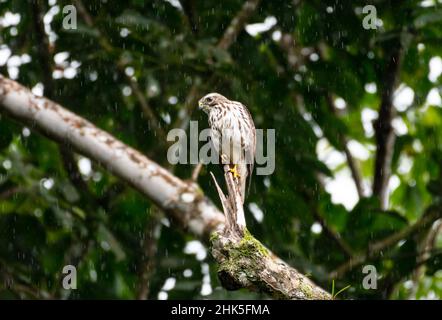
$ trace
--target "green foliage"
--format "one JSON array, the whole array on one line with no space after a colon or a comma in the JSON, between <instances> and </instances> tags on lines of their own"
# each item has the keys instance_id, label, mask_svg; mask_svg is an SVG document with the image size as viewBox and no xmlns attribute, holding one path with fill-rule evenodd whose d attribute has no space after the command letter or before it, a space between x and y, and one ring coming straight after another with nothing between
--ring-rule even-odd
<instances>
[{"instance_id":1,"label":"green foliage","mask_svg":"<svg viewBox=\"0 0 442 320\"><path fill-rule=\"evenodd\" d=\"M351 285L349 285L343 288L336 292L335 291L335 282L336 281L332 280L332 287L331 294L333 299L336 299L339 294L343 293L343 292L351 287Z\"/></svg>"},{"instance_id":2,"label":"green foliage","mask_svg":"<svg viewBox=\"0 0 442 320\"><path fill-rule=\"evenodd\" d=\"M208 126L206 117L195 110L195 101L186 102L190 92L196 87L198 98L208 92L217 91L248 106L258 128L276 128L276 170L272 176L254 176L246 207L247 224L251 234L286 261L326 288L330 287L330 273L350 259L336 238L346 243L354 255L366 254L369 245L405 230L419 220L430 205L442 205L442 110L440 102L427 103L427 95L441 95L441 77L432 82L428 76L430 59L441 55L442 21L441 4L425 7L418 1L380 1L374 2L383 25L374 31L362 28L364 0L343 3L332 0L292 1L263 1L247 23L259 23L270 17L276 17L277 25L253 37L243 29L227 51L217 47L218 40L243 5L243 1L179 1L148 1L130 0L122 2L83 1L92 23L78 10L78 29L64 30L62 8L71 1L41 2L41 12L54 12L46 58L41 57L43 46L35 26L35 8L27 1L8 1L0 2L0 18L11 12L21 16L17 25L0 26L0 51L9 48L13 57L0 66L1 74L13 77L16 66L19 72L16 80L28 87L53 87L51 98L132 146L184 179L189 179L193 168L187 165L171 166L166 159L168 145L159 132L186 125L189 119L200 121L200 129ZM111 175L97 163L91 163L78 154L64 151L69 145L60 146L34 131L32 124L25 128L2 114L0 118L0 298L138 298L148 284L148 298L168 297L172 299L197 298L263 298L260 294L246 291L228 292L222 289L216 275L217 266L198 241L178 230L151 202ZM376 197L367 197L345 206L334 198L334 190L324 186L344 173L351 176L344 156L345 140L358 143L364 152L354 154L365 184L371 185L376 148L371 120L365 115L378 111L385 85L385 72L391 50L400 44L404 47L398 85L413 89L415 99L408 105L398 108L395 123L403 124L394 146L392 169L395 183L389 197L389 210L382 210ZM364 263L375 265L380 276L378 290L363 290L361 266L356 266L335 280L337 285L341 298L441 298L441 240L437 236L423 265L418 259L428 226L371 256ZM78 267L78 290L68 292L61 287L61 269L69 263ZM210 170L220 173L213 165L202 170L198 181L205 194L216 202L218 196L209 174ZM287 34L293 37L296 63L291 64L282 41ZM144 97L157 119L155 123L144 116L138 94ZM327 95L345 100L345 107L332 112ZM255 220L248 205L253 203L263 212L263 222ZM319 150L321 145L340 158L333 163ZM47 61L54 72L49 85L42 62ZM176 280L174 288L163 288L168 277ZM132 76L137 81L139 92L135 92L130 82ZM421 278L413 278L414 271L422 267ZM348 187L348 198L355 193ZM196 111L184 117L186 110Z\"/></svg>"}]
</instances>

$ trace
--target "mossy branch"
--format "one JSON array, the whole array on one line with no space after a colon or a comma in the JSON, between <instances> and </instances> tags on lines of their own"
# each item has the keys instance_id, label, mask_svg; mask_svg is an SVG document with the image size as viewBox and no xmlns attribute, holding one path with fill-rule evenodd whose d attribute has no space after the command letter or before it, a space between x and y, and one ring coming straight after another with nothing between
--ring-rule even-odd
<instances>
[{"instance_id":1,"label":"mossy branch","mask_svg":"<svg viewBox=\"0 0 442 320\"><path fill-rule=\"evenodd\" d=\"M237 290L243 288L247 288L251 290L264 292L276 299L332 299L331 295L316 285L308 278L289 266L273 254L262 244L250 234L245 225L244 212L240 193L234 182L233 176L228 166L224 166L224 175L229 194L224 195L215 178L212 174L224 211L226 223L223 229L213 232L211 238L212 254L219 264L218 276L224 288L228 290Z\"/></svg>"},{"instance_id":2,"label":"mossy branch","mask_svg":"<svg viewBox=\"0 0 442 320\"><path fill-rule=\"evenodd\" d=\"M148 198L170 218L177 227L193 234L203 240L208 239L211 233L212 252L220 265L220 278L226 288L250 288L269 293L272 297L288 299L331 299L330 295L315 285L311 281L279 259L248 233L245 224L242 202L239 196L235 201L233 216L229 216L230 222L226 222L226 209L223 215L203 193L196 183L183 181L136 150L130 147L86 120L48 99L33 95L31 91L18 83L0 75L0 112L19 122L32 127L54 141L67 143L77 152L95 161ZM230 195L234 190L233 178L229 171L226 175ZM231 285L226 284L230 280ZM229 228L224 226L230 224Z\"/></svg>"}]
</instances>

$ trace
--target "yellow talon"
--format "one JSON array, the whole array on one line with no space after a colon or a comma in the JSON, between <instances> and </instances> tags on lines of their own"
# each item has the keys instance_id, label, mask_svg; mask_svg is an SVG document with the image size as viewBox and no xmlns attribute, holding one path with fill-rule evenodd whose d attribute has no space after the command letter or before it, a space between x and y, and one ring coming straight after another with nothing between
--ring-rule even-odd
<instances>
[{"instance_id":1,"label":"yellow talon","mask_svg":"<svg viewBox=\"0 0 442 320\"><path fill-rule=\"evenodd\" d=\"M233 175L234 178L240 178L240 175L237 170L237 165L234 165L233 168L229 169L229 170Z\"/></svg>"}]
</instances>

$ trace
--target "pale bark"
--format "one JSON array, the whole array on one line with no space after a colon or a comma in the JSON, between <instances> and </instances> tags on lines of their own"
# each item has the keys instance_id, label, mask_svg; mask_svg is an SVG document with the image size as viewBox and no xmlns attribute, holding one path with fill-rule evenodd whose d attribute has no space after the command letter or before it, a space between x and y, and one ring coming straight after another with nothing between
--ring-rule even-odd
<instances>
[{"instance_id":1,"label":"pale bark","mask_svg":"<svg viewBox=\"0 0 442 320\"><path fill-rule=\"evenodd\" d=\"M29 90L16 82L0 76L0 112L5 114L56 141L67 144L80 153L96 162L143 194L163 210L176 226L185 231L189 231L204 241L208 240L211 234L214 247L219 249L214 251L215 258L220 262L220 274L224 273L236 279L235 288L241 287L256 288L270 294L274 297L289 299L329 299L330 295L315 285L306 277L282 261L247 233L239 242L226 237L224 233L225 217L205 195L195 182L181 180L136 150L126 145L106 132L96 127L91 123L46 98L33 95ZM223 286L228 287L224 280Z\"/></svg>"},{"instance_id":2,"label":"pale bark","mask_svg":"<svg viewBox=\"0 0 442 320\"><path fill-rule=\"evenodd\" d=\"M47 99L33 95L29 90L15 82L0 76L0 111L23 123L47 136L53 140L70 145L73 149L99 163L106 169L145 195L160 207L166 210L170 218L176 221L179 226L198 236L208 236L215 227L224 224L224 216L203 193L196 184L181 180L136 150L126 145L106 132L96 127L91 123Z\"/></svg>"}]
</instances>

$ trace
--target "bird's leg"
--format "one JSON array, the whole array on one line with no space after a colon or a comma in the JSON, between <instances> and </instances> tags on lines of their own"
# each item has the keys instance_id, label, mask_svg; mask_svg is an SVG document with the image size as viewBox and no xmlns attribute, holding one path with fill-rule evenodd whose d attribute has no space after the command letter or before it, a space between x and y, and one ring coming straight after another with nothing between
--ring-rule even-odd
<instances>
[{"instance_id":1,"label":"bird's leg","mask_svg":"<svg viewBox=\"0 0 442 320\"><path fill-rule=\"evenodd\" d=\"M240 174L239 174L237 169L237 165L235 165L237 164L233 165L233 167L228 170L233 174L234 179L235 178L240 178Z\"/></svg>"},{"instance_id":2,"label":"bird's leg","mask_svg":"<svg viewBox=\"0 0 442 320\"><path fill-rule=\"evenodd\" d=\"M232 168L230 163L229 165L230 159L226 154L221 154L220 159L222 164L228 164L229 170L233 175L234 178L239 178L240 176L240 174L238 172L236 163Z\"/></svg>"}]
</instances>

